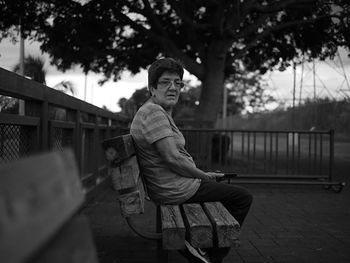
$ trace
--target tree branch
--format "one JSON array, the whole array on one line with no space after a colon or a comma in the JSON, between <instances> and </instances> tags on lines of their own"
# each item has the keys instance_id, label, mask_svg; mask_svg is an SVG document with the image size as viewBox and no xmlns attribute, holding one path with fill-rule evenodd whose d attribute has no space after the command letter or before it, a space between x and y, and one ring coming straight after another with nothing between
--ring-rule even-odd
<instances>
[{"instance_id":1,"label":"tree branch","mask_svg":"<svg viewBox=\"0 0 350 263\"><path fill-rule=\"evenodd\" d=\"M252 5L250 11L256 11L260 13L272 13L280 11L284 9L293 5L301 5L303 4L315 2L317 0L283 0L283 1L276 2L278 3L262 6L264 5Z\"/></svg>"},{"instance_id":2,"label":"tree branch","mask_svg":"<svg viewBox=\"0 0 350 263\"><path fill-rule=\"evenodd\" d=\"M204 24L206 23L199 24L195 22L183 12L183 9L179 7L178 2L174 1L169 1L169 3L175 11L176 13L183 22L194 31L192 32L195 33L195 30L202 31L211 30L212 28L213 27L209 24Z\"/></svg>"},{"instance_id":3,"label":"tree branch","mask_svg":"<svg viewBox=\"0 0 350 263\"><path fill-rule=\"evenodd\" d=\"M133 28L137 31L141 33L150 37L156 43L160 44L166 52L178 58L184 63L186 67L190 68L192 73L199 78L202 78L204 73L204 69L202 65L199 64L194 60L188 56L178 48L174 42L170 39L163 29L157 34L155 30L148 29L133 20L125 14L122 14L124 20ZM156 18L152 13L148 12L146 13L142 13L145 17L152 19L148 16L154 16L154 22L161 26L160 21L156 21ZM144 2L149 2L146 0L144 0ZM153 25L155 24L151 24L151 26Z\"/></svg>"},{"instance_id":4,"label":"tree branch","mask_svg":"<svg viewBox=\"0 0 350 263\"><path fill-rule=\"evenodd\" d=\"M217 36L221 38L223 37L224 27L224 22L225 18L224 13L224 8L223 3L221 3L217 5L216 8L213 18L212 22L214 31Z\"/></svg>"},{"instance_id":5,"label":"tree branch","mask_svg":"<svg viewBox=\"0 0 350 263\"><path fill-rule=\"evenodd\" d=\"M234 39L239 39L239 38L255 32L259 27L261 27L269 16L270 15L265 14L263 15L261 15L255 23L251 25L247 26L237 34L236 33L234 29L230 28L231 29L226 29L225 32L226 35L233 40Z\"/></svg>"},{"instance_id":6,"label":"tree branch","mask_svg":"<svg viewBox=\"0 0 350 263\"><path fill-rule=\"evenodd\" d=\"M238 39L243 36L254 32L262 25L263 25L265 21L269 16L269 14L274 13L275 13L295 4L311 3L316 1L314 0L285 0L278 2L277 3L264 6L255 4L254 6L255 0L252 0L247 2L244 6L244 13L250 12L252 11L256 11L263 14L259 18L257 22L256 22L252 25L248 26L242 31L237 35L232 28L227 28L226 30L226 34L230 37L234 37L232 38Z\"/></svg>"},{"instance_id":7,"label":"tree branch","mask_svg":"<svg viewBox=\"0 0 350 263\"><path fill-rule=\"evenodd\" d=\"M143 34L156 39L159 38L158 40L160 40L160 37L152 31L146 28L140 24L133 20L125 14L121 13L120 12L121 17L125 22L126 20L126 24L130 24L130 25L135 31L139 31L139 32L143 33Z\"/></svg>"},{"instance_id":8,"label":"tree branch","mask_svg":"<svg viewBox=\"0 0 350 263\"><path fill-rule=\"evenodd\" d=\"M231 8L227 14L226 15L226 28L237 28L239 25L238 21L242 20L241 19L242 6L240 1L238 0L234 0L234 8ZM226 29L225 28L223 33L225 34Z\"/></svg>"},{"instance_id":9,"label":"tree branch","mask_svg":"<svg viewBox=\"0 0 350 263\"><path fill-rule=\"evenodd\" d=\"M198 63L176 47L173 42L167 39L163 39L162 44L165 51L166 51L173 56L179 59L184 63L185 67L186 68L194 75L199 79L203 79L204 75L204 66Z\"/></svg>"},{"instance_id":10,"label":"tree branch","mask_svg":"<svg viewBox=\"0 0 350 263\"><path fill-rule=\"evenodd\" d=\"M211 29L211 25L207 24L200 24L193 22L193 20L188 16L185 13L182 8L179 7L178 2L174 1L169 1L169 3L175 11L176 13L186 26L185 27L186 35L191 45L193 45L194 49L198 50L198 51L200 58L203 58L205 53L204 52L203 46L202 46L200 42L199 44L197 31L210 31Z\"/></svg>"},{"instance_id":11,"label":"tree branch","mask_svg":"<svg viewBox=\"0 0 350 263\"><path fill-rule=\"evenodd\" d=\"M234 59L238 59L242 57L252 48L259 44L259 41L268 36L272 33L286 28L298 25L315 23L314 22L316 21L325 18L332 17L330 16L321 16L319 17L314 19L304 20L298 20L286 22L282 24L275 26L265 30L260 34L257 35L253 40L237 53L234 55Z\"/></svg>"},{"instance_id":12,"label":"tree branch","mask_svg":"<svg viewBox=\"0 0 350 263\"><path fill-rule=\"evenodd\" d=\"M257 0L247 0L243 2L241 8L241 16L243 17L245 16L250 12Z\"/></svg>"},{"instance_id":13,"label":"tree branch","mask_svg":"<svg viewBox=\"0 0 350 263\"><path fill-rule=\"evenodd\" d=\"M149 18L150 23L152 27L163 35L166 36L167 34L163 27L162 26L160 21L159 20L154 14L153 10L148 0L142 0L143 3L145 7L143 14L144 15L148 18Z\"/></svg>"},{"instance_id":14,"label":"tree branch","mask_svg":"<svg viewBox=\"0 0 350 263\"><path fill-rule=\"evenodd\" d=\"M275 13L284 9L289 6L293 6L291 5L296 4L310 3L316 1L314 0L284 0L276 4L265 6L258 5L254 5L254 0L252 0L248 3L246 3L245 10L245 12L250 11L255 8L255 11L260 10L258 11L262 14L255 23L251 25L246 27L241 31L237 34L236 33L233 28L227 28L225 32L227 36L232 38L234 39L238 39L248 34L254 33L258 28L262 26L271 13ZM302 21L304 20L299 20Z\"/></svg>"}]
</instances>

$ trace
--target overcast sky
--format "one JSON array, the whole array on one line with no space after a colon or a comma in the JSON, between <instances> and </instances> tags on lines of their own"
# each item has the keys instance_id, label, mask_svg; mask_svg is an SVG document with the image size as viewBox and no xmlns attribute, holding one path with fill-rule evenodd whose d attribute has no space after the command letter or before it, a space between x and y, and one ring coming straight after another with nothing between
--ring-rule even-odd
<instances>
[{"instance_id":1,"label":"overcast sky","mask_svg":"<svg viewBox=\"0 0 350 263\"><path fill-rule=\"evenodd\" d=\"M127 73L123 74L122 79L117 82L109 81L102 86L97 85L98 80L103 77L95 74L89 74L87 78L87 90L85 94L85 78L81 71L78 67L64 73L60 72L53 66L49 65L49 55L41 53L38 43L32 43L26 40L25 45L25 55L41 56L45 58L47 74L46 80L47 86L51 87L63 80L72 81L77 89L76 97L82 99L86 98L86 101L101 107L103 104L113 111L119 111L118 100L123 97L129 98L135 90L147 86L147 75L146 70L135 76L131 76ZM350 61L345 50L340 50L341 61L337 58L333 61L321 62L317 61L315 64L316 72L315 79L317 96L321 97L328 96L328 97L341 98L345 96L344 93L350 96L350 89L347 85L345 74L350 82ZM277 99L291 104L292 100L293 82L293 71L291 67L283 72L276 71L270 72L264 76L268 82L270 91ZM3 40L0 44L0 67L11 71L13 67L19 60L19 44L14 44L7 40ZM297 67L296 82L296 89L297 101L299 98L300 87L302 87L302 98L313 97L313 84L312 63L304 64L303 85L301 85L301 66ZM196 78L185 72L185 79L190 79L196 83ZM340 63L344 64L345 75Z\"/></svg>"}]
</instances>

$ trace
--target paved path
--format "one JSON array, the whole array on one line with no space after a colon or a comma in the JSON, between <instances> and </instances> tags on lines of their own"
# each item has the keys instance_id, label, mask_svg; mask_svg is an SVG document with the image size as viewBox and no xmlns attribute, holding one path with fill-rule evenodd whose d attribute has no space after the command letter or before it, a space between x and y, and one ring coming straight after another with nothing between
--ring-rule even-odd
<instances>
[{"instance_id":1,"label":"paved path","mask_svg":"<svg viewBox=\"0 0 350 263\"><path fill-rule=\"evenodd\" d=\"M339 194L325 190L320 186L287 186L247 185L254 196L254 202L241 233L241 244L240 248L232 250L224 262L240 262L248 263L263 262L294 263L315 262L319 263L328 262L346 263L350 262L350 189L349 185ZM156 242L145 240L135 235L128 227L120 215L119 209L112 190L108 190L84 210L90 216L101 263L124 262L156 262ZM153 229L155 210L153 204L147 204L147 214L139 217L139 225L144 228ZM170 252L170 262L188 262L176 252Z\"/></svg>"}]
</instances>

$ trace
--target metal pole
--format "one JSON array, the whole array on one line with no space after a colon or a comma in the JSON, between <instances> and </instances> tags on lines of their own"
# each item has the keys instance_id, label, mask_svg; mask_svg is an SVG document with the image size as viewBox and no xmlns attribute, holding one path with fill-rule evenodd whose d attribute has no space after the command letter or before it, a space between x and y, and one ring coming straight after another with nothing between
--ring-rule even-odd
<instances>
[{"instance_id":1,"label":"metal pole","mask_svg":"<svg viewBox=\"0 0 350 263\"><path fill-rule=\"evenodd\" d=\"M302 71L301 74L300 84L299 97L299 105L301 105L302 97L302 91L303 83L304 67L304 59L303 59L301 71Z\"/></svg>"},{"instance_id":2,"label":"metal pole","mask_svg":"<svg viewBox=\"0 0 350 263\"><path fill-rule=\"evenodd\" d=\"M227 126L226 124L227 118L227 89L224 84L223 97L223 110L222 108L223 112L222 116L223 122L223 126L224 130Z\"/></svg>"},{"instance_id":3,"label":"metal pole","mask_svg":"<svg viewBox=\"0 0 350 263\"><path fill-rule=\"evenodd\" d=\"M315 62L313 59L313 84L314 100L314 115L313 126L315 126L316 128L317 122L316 124L317 120L317 111L316 96L317 98L316 91L316 77L315 66Z\"/></svg>"},{"instance_id":4,"label":"metal pole","mask_svg":"<svg viewBox=\"0 0 350 263\"><path fill-rule=\"evenodd\" d=\"M292 125L294 129L295 127L295 107L296 91L296 64L293 60L293 97L292 114Z\"/></svg>"},{"instance_id":5,"label":"metal pole","mask_svg":"<svg viewBox=\"0 0 350 263\"><path fill-rule=\"evenodd\" d=\"M93 87L94 89L93 84L91 84L91 92L90 90L91 96L91 104L93 104Z\"/></svg>"},{"instance_id":6,"label":"metal pole","mask_svg":"<svg viewBox=\"0 0 350 263\"><path fill-rule=\"evenodd\" d=\"M87 89L87 73L86 71L85 76L84 91L84 101L86 101Z\"/></svg>"},{"instance_id":7,"label":"metal pole","mask_svg":"<svg viewBox=\"0 0 350 263\"><path fill-rule=\"evenodd\" d=\"M24 40L22 33L21 24L21 19L20 22L20 55L19 53L20 60L19 58L20 62L19 74L22 76L26 75L24 73L25 69L24 68L25 50L24 45L25 45ZM25 115L25 101L20 99L19 100L19 110L18 114L21 115Z\"/></svg>"},{"instance_id":8,"label":"metal pole","mask_svg":"<svg viewBox=\"0 0 350 263\"><path fill-rule=\"evenodd\" d=\"M329 169L328 180L331 182L333 178L333 174L334 158L334 131L332 128L329 133L330 139L329 156Z\"/></svg>"},{"instance_id":9,"label":"metal pole","mask_svg":"<svg viewBox=\"0 0 350 263\"><path fill-rule=\"evenodd\" d=\"M293 64L293 111L295 107L296 91L296 65L294 61Z\"/></svg>"},{"instance_id":10,"label":"metal pole","mask_svg":"<svg viewBox=\"0 0 350 263\"><path fill-rule=\"evenodd\" d=\"M339 49L337 52L337 55L339 59L342 69L345 80L345 81L347 85L348 90L344 90L346 91L350 91L350 85L349 81L347 77L347 75L344 68L343 62L339 53ZM350 98L345 92L344 93L347 98Z\"/></svg>"},{"instance_id":11,"label":"metal pole","mask_svg":"<svg viewBox=\"0 0 350 263\"><path fill-rule=\"evenodd\" d=\"M316 103L316 80L315 76L316 78L315 67L315 62L313 59L313 86L314 100Z\"/></svg>"}]
</instances>

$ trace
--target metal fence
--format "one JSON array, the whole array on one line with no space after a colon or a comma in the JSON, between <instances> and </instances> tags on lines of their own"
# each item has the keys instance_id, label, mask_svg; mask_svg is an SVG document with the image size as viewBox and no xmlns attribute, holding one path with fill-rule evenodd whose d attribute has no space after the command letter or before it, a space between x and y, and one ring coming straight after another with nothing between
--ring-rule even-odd
<instances>
[{"instance_id":1,"label":"metal fence","mask_svg":"<svg viewBox=\"0 0 350 263\"><path fill-rule=\"evenodd\" d=\"M80 171L81 177L84 187L88 193L101 183L107 176L106 171L106 165L101 147L101 141L110 137L126 133L127 131L128 120L121 119L111 112L107 111L75 98L0 68L0 96L10 96L13 100L20 99L24 101L25 109L24 115L14 114L9 114L0 112L0 165L7 162L42 151L55 150L61 150L66 147L71 147L75 153Z\"/></svg>"},{"instance_id":2,"label":"metal fence","mask_svg":"<svg viewBox=\"0 0 350 263\"><path fill-rule=\"evenodd\" d=\"M194 158L198 166L204 170L213 171L220 171L230 173L234 172L238 174L240 179L245 179L245 182L304 183L327 184L331 182L332 184L340 184L337 182L332 182L333 176L334 150L334 131L263 131L200 129L182 129L186 141L187 149Z\"/></svg>"}]
</instances>

